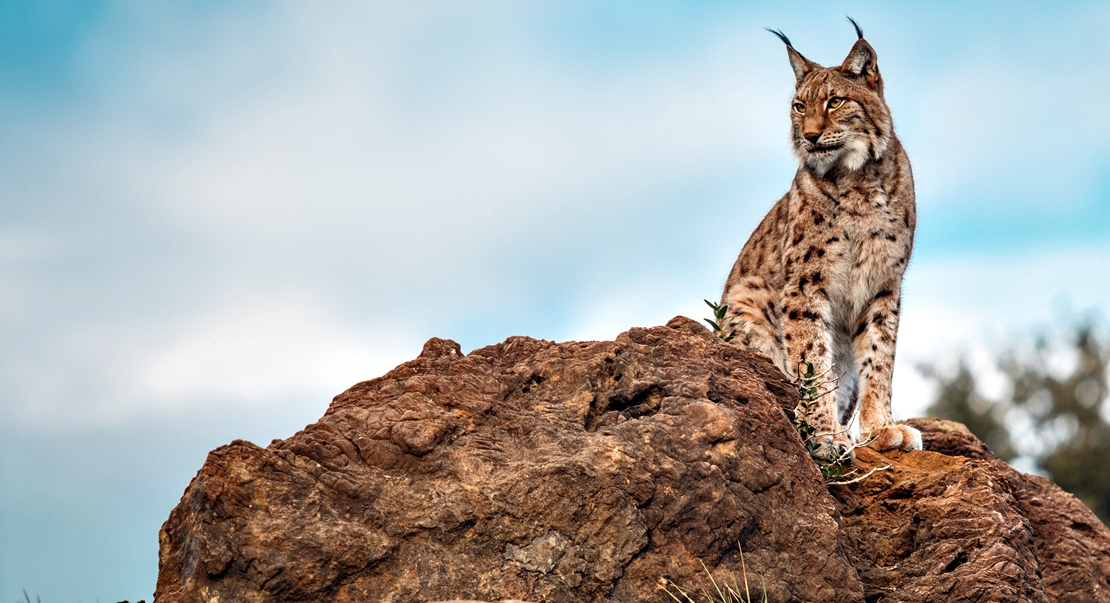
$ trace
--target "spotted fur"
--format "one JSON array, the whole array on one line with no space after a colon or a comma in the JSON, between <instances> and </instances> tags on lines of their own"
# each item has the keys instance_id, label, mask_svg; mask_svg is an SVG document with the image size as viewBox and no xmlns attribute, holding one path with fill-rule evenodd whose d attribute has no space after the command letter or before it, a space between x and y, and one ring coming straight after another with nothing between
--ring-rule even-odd
<instances>
[{"instance_id":1,"label":"spotted fur","mask_svg":"<svg viewBox=\"0 0 1110 603\"><path fill-rule=\"evenodd\" d=\"M838 380L835 395L821 397L809 420L818 429L820 445L814 456L831 460L837 447L852 443L848 425L858 410L861 436L873 449L921 449L921 434L911 427L894 424L891 412L891 383L900 310L901 281L911 255L916 219L914 186L909 160L894 131L874 50L857 28L858 38L842 65L825 68L800 55L781 32L773 32L786 43L789 61L796 77L796 91L791 104L791 142L800 166L787 194L774 205L744 246L727 279L721 302L728 305L727 335L766 354L786 375L796 379L805 363L812 363L816 372Z\"/></svg>"}]
</instances>

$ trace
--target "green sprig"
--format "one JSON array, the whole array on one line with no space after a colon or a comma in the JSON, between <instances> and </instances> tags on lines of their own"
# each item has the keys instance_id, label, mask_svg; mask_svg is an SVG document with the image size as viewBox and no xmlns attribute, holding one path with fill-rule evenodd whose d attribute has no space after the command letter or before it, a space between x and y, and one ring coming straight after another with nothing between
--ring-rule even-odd
<instances>
[{"instance_id":1,"label":"green sprig","mask_svg":"<svg viewBox=\"0 0 1110 603\"><path fill-rule=\"evenodd\" d=\"M708 318L704 319L710 326L718 337L724 342L728 342L732 340L735 335L726 335L726 329L734 324L731 321L726 324L724 322L728 308L728 304L717 304L706 299L702 300L712 309L714 317L712 320Z\"/></svg>"}]
</instances>

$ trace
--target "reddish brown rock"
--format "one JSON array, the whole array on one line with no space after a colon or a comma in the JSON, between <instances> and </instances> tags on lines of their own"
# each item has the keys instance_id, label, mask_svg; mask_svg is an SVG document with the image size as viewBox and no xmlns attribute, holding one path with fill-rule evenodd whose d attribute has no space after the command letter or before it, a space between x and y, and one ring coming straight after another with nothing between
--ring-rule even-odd
<instances>
[{"instance_id":1,"label":"reddish brown rock","mask_svg":"<svg viewBox=\"0 0 1110 603\"><path fill-rule=\"evenodd\" d=\"M158 603L206 601L411 601L524 599L558 602L663 600L657 584L662 576L687 585L703 585L702 560L713 569L740 571L737 543L743 543L749 566L762 573L775 601L862 601L863 589L848 559L835 504L782 409L795 404L793 389L770 364L745 349L719 343L694 321L678 318L665 327L632 330L609 342L559 344L517 337L463 356L454 342L432 339L419 358L338 396L320 422L264 449L240 440L213 452L162 529Z\"/></svg>"},{"instance_id":2,"label":"reddish brown rock","mask_svg":"<svg viewBox=\"0 0 1110 603\"><path fill-rule=\"evenodd\" d=\"M985 601L998 602L1110 602L1110 533L1082 503L1043 478L1020 473L998 459L961 424L936 419L917 419L906 422L922 430L926 451L904 453L896 451L880 454L862 448L857 455L857 471L879 470L857 484L829 487L840 503L843 528L851 544L852 558L865 588L867 602Z\"/></svg>"},{"instance_id":3,"label":"reddish brown rock","mask_svg":"<svg viewBox=\"0 0 1110 603\"><path fill-rule=\"evenodd\" d=\"M264 449L240 440L212 452L161 531L157 603L232 601L480 601L617 602L670 600L656 587L661 577L689 587L707 586L702 561L719 578L742 571L737 544L742 544L751 578L763 577L771 601L1108 601L1110 534L1079 503L1046 481L1015 472L952 423L917 421L930 451L884 455L860 451L861 467L892 465L859 483L827 488L788 418L797 393L766 360L740 347L721 344L697 323L679 317L664 327L631 330L610 342L548 342L519 337L463 355L456 343L432 338L418 358L336 397L322 420Z\"/></svg>"},{"instance_id":4,"label":"reddish brown rock","mask_svg":"<svg viewBox=\"0 0 1110 603\"><path fill-rule=\"evenodd\" d=\"M1072 495L1063 491L1049 480L1017 471L996 457L961 424L935 419L916 419L908 422L922 430L926 448L943 454L967 457L981 462L980 468L991 475L1014 500L1018 511L1026 520L1033 537L1036 558L1039 565L1038 574L1043 577L1044 590L1050 601L1073 603L1110 603L1110 531L1085 505Z\"/></svg>"}]
</instances>

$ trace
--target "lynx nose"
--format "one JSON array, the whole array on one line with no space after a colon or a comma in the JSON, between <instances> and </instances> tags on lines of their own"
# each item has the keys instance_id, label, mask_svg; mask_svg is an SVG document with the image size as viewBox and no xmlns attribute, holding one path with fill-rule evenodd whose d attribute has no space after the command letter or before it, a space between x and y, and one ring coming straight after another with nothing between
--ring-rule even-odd
<instances>
[{"instance_id":1,"label":"lynx nose","mask_svg":"<svg viewBox=\"0 0 1110 603\"><path fill-rule=\"evenodd\" d=\"M808 142L812 144L816 144L820 137L822 133L804 133L803 136Z\"/></svg>"}]
</instances>

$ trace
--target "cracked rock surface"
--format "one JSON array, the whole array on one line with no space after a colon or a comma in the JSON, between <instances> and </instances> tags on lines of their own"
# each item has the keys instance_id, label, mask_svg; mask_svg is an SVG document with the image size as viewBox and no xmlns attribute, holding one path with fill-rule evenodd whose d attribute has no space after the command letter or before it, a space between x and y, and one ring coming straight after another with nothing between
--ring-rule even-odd
<instances>
[{"instance_id":1,"label":"cracked rock surface","mask_svg":"<svg viewBox=\"0 0 1110 603\"><path fill-rule=\"evenodd\" d=\"M691 588L709 587L702 563L720 580L741 573L740 544L751 581L765 583L769 601L1110 601L1110 533L1080 503L1046 481L1013 471L956 424L919 419L929 451L882 455L861 450L861 467L891 466L856 484L827 487L790 422L797 392L765 358L738 346L720 344L703 326L678 317L663 327L631 329L613 341L553 343L518 336L464 355L452 340L431 339L419 357L337 396L323 418L293 436L264 448L239 440L213 451L160 531L159 576L155 596L157 603L297 601L348 602L512 601L585 602L670 601L658 587L661 578Z\"/></svg>"}]
</instances>

